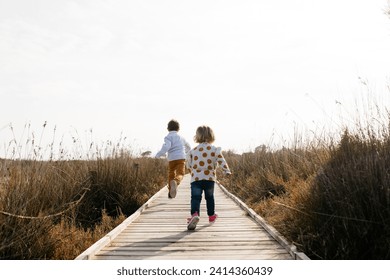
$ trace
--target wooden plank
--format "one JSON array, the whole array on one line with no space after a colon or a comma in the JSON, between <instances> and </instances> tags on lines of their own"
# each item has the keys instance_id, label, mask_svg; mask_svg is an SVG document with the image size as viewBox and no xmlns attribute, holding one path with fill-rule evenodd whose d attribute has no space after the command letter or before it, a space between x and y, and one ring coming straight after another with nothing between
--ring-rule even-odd
<instances>
[{"instance_id":1,"label":"wooden plank","mask_svg":"<svg viewBox=\"0 0 390 280\"><path fill-rule=\"evenodd\" d=\"M207 259L211 258L226 259L239 259L251 256L251 259L261 258L264 259L287 259L291 258L290 254L284 249L274 250L276 249L268 250L260 250L230 250L218 251L214 250L204 251L201 250L197 251L188 251L184 250L168 251L164 251L160 250L156 251L116 251L114 252L100 251L96 256L101 258L104 257L109 259L110 257L119 259L123 258L132 259L136 259L137 257L141 257L144 259L149 259L153 257L158 257L161 259L171 259L177 257L184 259Z\"/></svg>"},{"instance_id":2,"label":"wooden plank","mask_svg":"<svg viewBox=\"0 0 390 280\"><path fill-rule=\"evenodd\" d=\"M131 236L137 236L154 238L171 237L179 238L190 237L196 238L203 237L212 237L217 236L225 239L233 236L258 237L256 238L266 237L272 240L273 238L267 232L261 231L249 231L243 234L242 232L236 232L232 231L226 232L226 230L221 231L200 231L195 234L187 231L166 232L162 231L158 234L154 233L130 232L123 232L116 237L119 239L123 238L127 238Z\"/></svg>"},{"instance_id":3,"label":"wooden plank","mask_svg":"<svg viewBox=\"0 0 390 280\"><path fill-rule=\"evenodd\" d=\"M151 243L160 242L168 242L172 243L179 242L187 242L191 243L198 242L210 242L208 243L217 242L241 242L264 241L269 241L276 242L268 237L264 238L254 237L231 237L223 239L218 236L206 237L197 237L195 238L187 237L180 239L169 237L151 239L145 238L141 236L136 237L128 237L121 239L117 238L112 242L119 242L121 243L130 242L134 243L139 242L147 242Z\"/></svg>"},{"instance_id":4,"label":"wooden plank","mask_svg":"<svg viewBox=\"0 0 390 280\"><path fill-rule=\"evenodd\" d=\"M218 249L218 251L206 249L189 247L185 247L173 248L165 247L158 250L136 250L125 248L120 248L120 250L109 248L105 248L99 251L97 255L101 256L105 255L116 256L114 255L123 256L129 255L134 256L151 256L158 255L163 253L173 255L183 255L187 253L192 254L196 254L204 256L211 255L224 255L228 254L237 255L274 254L287 254L285 248L259 249L257 250L249 248L238 248L234 249L230 248Z\"/></svg>"},{"instance_id":5,"label":"wooden plank","mask_svg":"<svg viewBox=\"0 0 390 280\"><path fill-rule=\"evenodd\" d=\"M223 254L223 252L229 250L229 251L236 250L240 251L247 250L253 250L253 244L243 245L228 245L224 244L224 247L216 245L212 246L208 246L207 244L203 243L203 245L193 246L138 246L134 247L128 246L115 246L105 247L100 250L101 253L115 251L115 252L125 251L136 252L141 251L139 252L151 251L155 252L156 251L214 251L218 251ZM263 245L261 250L274 250L280 252L285 252L285 250L282 246L273 244Z\"/></svg>"},{"instance_id":6,"label":"wooden plank","mask_svg":"<svg viewBox=\"0 0 390 280\"><path fill-rule=\"evenodd\" d=\"M286 260L291 256L287 253L285 254L269 254L247 255L241 255L238 257L235 255L209 255L207 256L194 254L190 255L186 254L179 255L175 255L169 254L170 255L163 254L155 256L143 256L145 255L137 256L132 256L124 255L126 256L115 255L117 256L103 255L104 256L96 255L93 260L163 260L195 260L238 260L236 259L243 260Z\"/></svg>"},{"instance_id":7,"label":"wooden plank","mask_svg":"<svg viewBox=\"0 0 390 280\"><path fill-rule=\"evenodd\" d=\"M143 234L148 233L158 233L163 232L167 233L171 232L175 233L179 231L177 227L154 228L147 228L147 229L143 227L144 228L127 228L122 231L122 233L126 234L127 233L139 233ZM256 232L254 233L260 232L258 228L251 227L253 228L230 228L229 231L232 232L240 232L240 234L245 233ZM203 231L201 232L226 232L226 227L205 227L201 229L198 229Z\"/></svg>"},{"instance_id":8,"label":"wooden plank","mask_svg":"<svg viewBox=\"0 0 390 280\"><path fill-rule=\"evenodd\" d=\"M174 241L168 241L162 242L164 241L146 242L142 241L136 242L130 240L121 242L119 241L115 241L111 242L110 246L113 247L117 246L126 247L162 247L164 246L177 247L185 245L190 247L194 246L204 246L206 245L211 247L216 246L259 246L263 246L267 247L269 245L276 246L282 246L278 244L276 245L273 240L247 240L231 241L233 240L225 241L210 241L205 239L202 241L187 242L182 240Z\"/></svg>"}]
</instances>

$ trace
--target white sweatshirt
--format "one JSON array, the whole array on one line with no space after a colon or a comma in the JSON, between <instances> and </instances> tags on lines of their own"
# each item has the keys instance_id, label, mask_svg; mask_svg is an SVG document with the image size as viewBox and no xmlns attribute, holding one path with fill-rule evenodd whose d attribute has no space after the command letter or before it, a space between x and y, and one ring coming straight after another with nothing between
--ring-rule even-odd
<instances>
[{"instance_id":1,"label":"white sweatshirt","mask_svg":"<svg viewBox=\"0 0 390 280\"><path fill-rule=\"evenodd\" d=\"M176 132L178 131L170 131L166 137L164 139L164 143L161 148L159 152L154 156L157 158L164 156L167 152L168 154L168 161L176 160L181 159L186 159L186 156L188 152L189 152L191 148L188 142L181 136Z\"/></svg>"}]
</instances>

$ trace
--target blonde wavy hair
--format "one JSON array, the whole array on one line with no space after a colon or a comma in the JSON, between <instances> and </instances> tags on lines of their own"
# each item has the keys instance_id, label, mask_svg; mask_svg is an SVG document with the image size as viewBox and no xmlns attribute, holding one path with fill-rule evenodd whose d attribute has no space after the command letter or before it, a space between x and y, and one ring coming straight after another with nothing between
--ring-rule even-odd
<instances>
[{"instance_id":1,"label":"blonde wavy hair","mask_svg":"<svg viewBox=\"0 0 390 280\"><path fill-rule=\"evenodd\" d=\"M215 136L213 130L208 126L199 126L196 131L196 135L194 137L194 141L197 143L202 143L206 142L211 144L212 143L215 141Z\"/></svg>"}]
</instances>

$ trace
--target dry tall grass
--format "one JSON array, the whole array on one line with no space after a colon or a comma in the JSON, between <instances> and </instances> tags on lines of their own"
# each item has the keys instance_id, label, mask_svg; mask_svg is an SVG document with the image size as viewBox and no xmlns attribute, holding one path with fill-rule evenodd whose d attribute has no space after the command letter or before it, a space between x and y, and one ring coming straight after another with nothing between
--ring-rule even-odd
<instances>
[{"instance_id":1,"label":"dry tall grass","mask_svg":"<svg viewBox=\"0 0 390 280\"><path fill-rule=\"evenodd\" d=\"M134 157L123 148L114 150L104 157L97 156L92 160L39 160L39 153L34 154L30 160L20 159L0 160L0 259L70 259L74 258L140 207L145 201L165 184L166 172L166 161L143 157Z\"/></svg>"},{"instance_id":2,"label":"dry tall grass","mask_svg":"<svg viewBox=\"0 0 390 280\"><path fill-rule=\"evenodd\" d=\"M228 180L222 180L223 184L232 192L239 196L301 250L314 259L390 259L390 251L390 116L387 110L381 112L373 105L374 110L362 116L351 129L345 128L341 134L330 141L321 141L318 137L304 146L296 145L292 148L284 148L273 152L263 145L253 152L239 155L227 151L225 156L235 176Z\"/></svg>"}]
</instances>

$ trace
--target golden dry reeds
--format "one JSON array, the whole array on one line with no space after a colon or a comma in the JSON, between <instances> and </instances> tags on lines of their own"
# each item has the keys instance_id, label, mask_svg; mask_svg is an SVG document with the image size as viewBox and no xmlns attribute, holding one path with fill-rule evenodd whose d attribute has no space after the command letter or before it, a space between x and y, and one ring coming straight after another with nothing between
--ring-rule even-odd
<instances>
[{"instance_id":1,"label":"golden dry reeds","mask_svg":"<svg viewBox=\"0 0 390 280\"><path fill-rule=\"evenodd\" d=\"M27 159L17 158L18 153L10 159L0 159L0 259L72 259L90 246L136 210L151 196L164 186L166 175L166 161L145 157L135 157L121 144L109 144L102 149L96 148L93 157L89 154L90 159L63 158L65 153L58 153L61 158L55 161L51 155L45 160L40 156L39 152L44 150L34 146L30 147L34 155L28 155ZM17 151L17 144L15 148L9 150Z\"/></svg>"},{"instance_id":2,"label":"golden dry reeds","mask_svg":"<svg viewBox=\"0 0 390 280\"><path fill-rule=\"evenodd\" d=\"M284 148L273 151L262 145L253 152L238 155L227 151L225 156L234 174L229 180L221 180L225 187L240 197L301 250L314 259L390 259L390 116L388 110L371 104L370 110L360 114L353 125L346 127L330 141L319 141L318 137L304 146L295 145L291 148Z\"/></svg>"}]
</instances>

